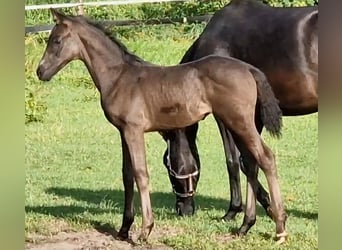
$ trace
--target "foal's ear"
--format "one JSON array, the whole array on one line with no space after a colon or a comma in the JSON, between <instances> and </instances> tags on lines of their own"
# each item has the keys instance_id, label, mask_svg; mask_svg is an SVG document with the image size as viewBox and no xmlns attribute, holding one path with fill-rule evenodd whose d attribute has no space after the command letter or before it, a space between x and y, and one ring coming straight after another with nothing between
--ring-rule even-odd
<instances>
[{"instance_id":1,"label":"foal's ear","mask_svg":"<svg viewBox=\"0 0 342 250\"><path fill-rule=\"evenodd\" d=\"M67 17L61 12L60 12L53 8L50 8L51 13L53 17L53 21L57 24L59 24L63 22L63 20Z\"/></svg>"}]
</instances>

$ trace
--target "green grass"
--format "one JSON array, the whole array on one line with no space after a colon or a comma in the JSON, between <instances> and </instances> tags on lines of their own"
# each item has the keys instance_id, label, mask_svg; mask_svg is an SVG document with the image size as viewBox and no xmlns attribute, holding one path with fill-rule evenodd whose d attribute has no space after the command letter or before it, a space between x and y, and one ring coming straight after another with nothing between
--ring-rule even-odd
<instances>
[{"instance_id":1,"label":"green grass","mask_svg":"<svg viewBox=\"0 0 342 250\"><path fill-rule=\"evenodd\" d=\"M94 88L84 66L78 62L72 63L57 75L50 83L44 84L35 80L34 71L45 45L38 43L36 36L26 38L26 77L33 82L27 83L40 89L47 108L43 122L30 123L26 125L25 141L26 179L25 191L26 197L26 206L25 231L27 236L32 233L50 235L61 231L76 230L80 231L91 228L97 223L107 224L118 230L121 224L123 205L123 189L121 173L121 145L118 131L106 121L99 103L98 94ZM174 198L165 168L162 163L162 156L166 145L158 133L146 133L147 161L150 175L152 203L156 226L151 235L170 229L175 232L169 236L165 234L151 241L153 245L162 243L177 249L291 249L310 250L318 248L318 205L317 114L307 116L284 118L283 137L279 140L273 139L265 132L263 136L276 155L281 190L288 215L287 227L290 237L284 246L276 247L273 239L275 226L259 205L256 224L245 238L230 240L228 236L232 229L236 229L242 221L242 214L229 224L216 219L224 214L229 198L229 191L223 150L216 124L211 116L201 123L198 138L198 145L203 167L195 199L197 211L192 218L180 218L175 215L174 206ZM171 28L156 38L151 31L147 35L142 32L135 33L128 39L122 39L128 48L149 61L164 65L177 64L193 41L180 29L173 32ZM141 224L141 214L138 208L132 231L138 231ZM245 179L242 175L243 195L245 191ZM266 185L264 175L260 174L261 182ZM139 207L139 200L136 194L136 208Z\"/></svg>"}]
</instances>

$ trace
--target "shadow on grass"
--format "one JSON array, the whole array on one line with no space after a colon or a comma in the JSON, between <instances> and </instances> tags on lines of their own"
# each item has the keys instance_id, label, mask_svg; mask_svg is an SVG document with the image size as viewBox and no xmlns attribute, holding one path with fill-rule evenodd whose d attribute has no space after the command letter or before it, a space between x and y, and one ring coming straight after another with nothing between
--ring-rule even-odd
<instances>
[{"instance_id":1,"label":"shadow on grass","mask_svg":"<svg viewBox=\"0 0 342 250\"><path fill-rule=\"evenodd\" d=\"M114 204L114 212L122 214L123 210L124 192L120 190L102 189L104 190L93 190L77 188L53 187L46 190L47 193L59 196L60 197L69 197L75 200L88 203L86 206L69 205L55 206L26 206L24 211L29 212L51 215L58 218L74 218L81 214L86 212L95 215L113 212L113 208L108 208L108 206L100 204ZM166 219L171 219L177 216L175 210L175 196L173 193L157 192L152 192L151 195L152 208L155 216ZM199 207L201 210L220 209L225 211L228 205L228 200L218 198L214 198L197 194L195 197L195 202L197 211ZM294 217L310 219L318 219L318 213L307 212L289 208L285 210L290 217L294 216ZM258 205L257 208L257 216L267 216L263 208ZM139 205L139 195L135 191L135 197L136 209ZM216 220L221 218L212 218Z\"/></svg>"},{"instance_id":2,"label":"shadow on grass","mask_svg":"<svg viewBox=\"0 0 342 250\"><path fill-rule=\"evenodd\" d=\"M124 192L121 190L112 190L110 189L94 190L75 188L54 187L46 190L46 193L56 195L63 198L71 198L77 201L88 203L84 206L74 205L40 206L26 206L25 208L26 212L45 214L54 216L60 218L72 218L85 212L96 215L97 214L102 214L111 212L119 213L123 213ZM153 192L149 195L151 195L152 208L155 216L168 219L174 218L176 216L175 207L175 196L173 193ZM212 209L213 207L217 209L225 209L228 203L226 200L197 195L195 199L197 207L204 209ZM136 210L139 206L139 194L135 192L135 204ZM106 204L112 204L110 209Z\"/></svg>"},{"instance_id":3,"label":"shadow on grass","mask_svg":"<svg viewBox=\"0 0 342 250\"><path fill-rule=\"evenodd\" d=\"M94 220L87 214L97 215L114 212L121 214L123 213L123 204L124 194L122 190L112 190L108 189L100 190L94 190L74 188L54 187L46 190L46 192L64 198L68 197L81 202L86 202L86 205L69 205L47 206L26 206L25 209L26 213L36 213L50 215L60 219L67 219L76 220L81 223L89 224L97 231L105 235L111 235L113 238L118 240L118 232L114 225ZM173 193L155 192L151 192L151 198L153 210L155 218L164 219L171 219L177 216L174 209L175 201L175 197ZM196 195L195 199L197 207L202 210L221 209L225 211L228 204L228 200L199 195ZM288 215L301 218L314 219L318 219L318 213L304 212L292 209L287 209ZM262 207L257 206L257 216L267 216ZM233 236L237 232L238 228L233 227L232 231ZM136 245L130 238L125 241L133 245ZM136 199L135 206L137 209L138 205L139 199ZM221 220L221 218L210 218L214 220ZM263 235L268 239L271 235ZM138 197L137 192L134 197ZM84 212L88 215L83 216ZM110 206L107 204L113 204Z\"/></svg>"}]
</instances>

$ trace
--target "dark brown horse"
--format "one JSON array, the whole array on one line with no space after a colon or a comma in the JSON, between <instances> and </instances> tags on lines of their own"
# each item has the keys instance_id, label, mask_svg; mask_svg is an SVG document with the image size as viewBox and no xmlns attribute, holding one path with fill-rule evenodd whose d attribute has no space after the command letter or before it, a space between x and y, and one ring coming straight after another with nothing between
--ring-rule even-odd
<instances>
[{"instance_id":1,"label":"dark brown horse","mask_svg":"<svg viewBox=\"0 0 342 250\"><path fill-rule=\"evenodd\" d=\"M79 59L83 61L100 93L101 105L106 117L121 133L123 160L122 166L125 201L122 225L118 235L125 240L134 219L133 196L134 180L137 185L141 200L142 220L140 239L146 241L154 224L148 187L149 179L146 163L144 137L144 132L170 130L189 126L203 119L212 112L234 135L235 140L242 154L258 163L266 176L271 196L271 213L276 225L276 235L280 243L285 241L286 234L285 227L286 215L283 207L274 156L272 152L261 139L254 122L255 105L258 101L265 127L274 135L280 135L282 114L271 88L262 72L253 66L236 59L227 57L210 56L194 62L175 66L165 67L149 64L131 53L117 40L106 33L101 27L82 17L67 16L55 10L51 10L56 24L50 34L45 52L37 69L39 80L48 81L70 61ZM246 217L251 218L255 217L256 168L253 163L248 184Z\"/></svg>"},{"instance_id":2,"label":"dark brown horse","mask_svg":"<svg viewBox=\"0 0 342 250\"><path fill-rule=\"evenodd\" d=\"M254 0L232 0L228 5L216 12L202 33L185 54L181 63L186 63L213 54L224 56L230 56L240 59L257 67L265 73L274 91L284 115L289 116L309 114L318 111L318 10L317 6L311 7L297 7L287 8L271 7ZM169 172L170 180L176 195L176 208L179 215L188 215L194 213L194 203L193 196L199 179L200 163L195 140L198 124L183 129L169 132L168 149L164 155L164 163L168 169L172 169L172 173ZM251 163L249 159L242 158L244 164L240 164L238 151L229 130L217 119L218 126L223 140L229 177L231 203L223 219L228 220L234 218L236 214L242 210L241 189L239 175L239 168L248 175ZM258 184L257 198L267 212L270 204L268 194L259 182ZM256 126L260 134L264 125L256 109ZM246 228L255 223L252 219L244 222ZM176 178L180 175L184 178Z\"/></svg>"}]
</instances>

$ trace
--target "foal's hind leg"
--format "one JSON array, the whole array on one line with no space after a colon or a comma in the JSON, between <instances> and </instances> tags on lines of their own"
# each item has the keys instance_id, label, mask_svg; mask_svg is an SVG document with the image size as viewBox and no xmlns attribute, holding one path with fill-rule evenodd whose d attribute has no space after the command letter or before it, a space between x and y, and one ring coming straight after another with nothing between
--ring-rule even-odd
<instances>
[{"instance_id":1,"label":"foal's hind leg","mask_svg":"<svg viewBox=\"0 0 342 250\"><path fill-rule=\"evenodd\" d=\"M256 193L257 197L257 201L262 205L266 212L269 217L271 217L271 214L269 213L270 201L269 195L267 191L264 188L261 183L257 179L257 189ZM241 161L240 166L243 173L247 176L247 172L246 169L252 168L256 167L255 166L251 164L256 164L255 159L254 161L246 160L241 155Z\"/></svg>"},{"instance_id":2,"label":"foal's hind leg","mask_svg":"<svg viewBox=\"0 0 342 250\"><path fill-rule=\"evenodd\" d=\"M224 148L226 160L226 164L228 173L230 190L230 199L231 199L229 207L226 213L222 218L227 221L234 219L237 213L243 211L241 188L239 170L239 160L238 156L239 152L237 150L232 137L228 130L225 127L221 120L217 117L215 117L221 136Z\"/></svg>"},{"instance_id":3,"label":"foal's hind leg","mask_svg":"<svg viewBox=\"0 0 342 250\"><path fill-rule=\"evenodd\" d=\"M278 244L284 242L287 235L285 228L285 223L287 217L282 202L280 188L278 180L277 171L274 156L271 150L266 146L264 142L260 139L260 145L262 148L264 155L261 155L256 152L254 156L255 156L261 168L265 174L268 184L270 192L271 200L269 211L270 215L276 223L276 236L278 240Z\"/></svg>"},{"instance_id":4,"label":"foal's hind leg","mask_svg":"<svg viewBox=\"0 0 342 250\"><path fill-rule=\"evenodd\" d=\"M277 174L275 160L274 156L272 152L265 144L262 140L260 135L255 131L254 133L253 129L247 129L247 131L239 131L239 136L243 141L246 147L249 151L254 157L257 163L265 174L268 184L270 192L271 200L269 211L272 217L276 224L276 235L278 239L278 243L284 242L287 235L285 230L286 214L283 206ZM248 204L246 204L248 211ZM247 171L251 171L249 168Z\"/></svg>"},{"instance_id":5,"label":"foal's hind leg","mask_svg":"<svg viewBox=\"0 0 342 250\"><path fill-rule=\"evenodd\" d=\"M272 218L271 214L269 212L270 202L270 198L268 192L267 192L259 181L258 179L257 198L258 202L262 205L266 212L268 216ZM258 132L260 135L262 132L263 126L264 126L262 121L261 119L261 115L259 105L257 104L256 112L255 117L255 125ZM244 164L241 164L241 170L244 171Z\"/></svg>"},{"instance_id":6,"label":"foal's hind leg","mask_svg":"<svg viewBox=\"0 0 342 250\"><path fill-rule=\"evenodd\" d=\"M240 162L239 157L240 153L236 147L234 140L229 130L225 128L224 124L218 119L220 118L215 117L217 122L223 143L226 159L226 163L229 177L230 193L231 201L228 209L226 213L222 218L227 221L234 219L237 213L243 211L243 207L242 200L240 179L239 170L240 166L242 171L247 177L248 174L244 165L256 164L255 159L253 162L249 159L243 160L243 156L240 157L242 162ZM257 199L264 208L267 214L270 216L269 211L270 201L268 192L264 189L261 183L257 179L257 189L256 193L257 195ZM249 166L249 168L254 168L258 166ZM252 224L249 221L248 224Z\"/></svg>"}]
</instances>

